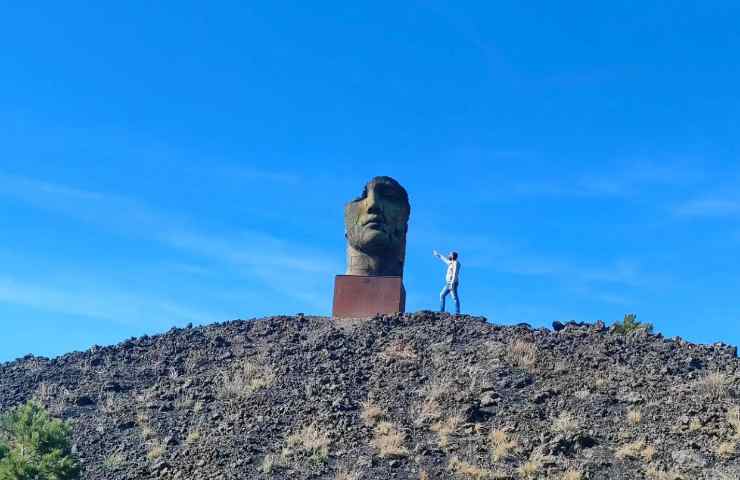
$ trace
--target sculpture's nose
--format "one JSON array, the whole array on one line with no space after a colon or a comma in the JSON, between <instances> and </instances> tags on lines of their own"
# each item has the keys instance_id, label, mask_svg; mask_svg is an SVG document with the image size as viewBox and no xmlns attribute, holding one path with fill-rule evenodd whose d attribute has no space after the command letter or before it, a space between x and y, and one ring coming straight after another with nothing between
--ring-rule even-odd
<instances>
[{"instance_id":1,"label":"sculpture's nose","mask_svg":"<svg viewBox=\"0 0 740 480\"><path fill-rule=\"evenodd\" d=\"M379 214L382 213L382 209L377 197L374 189L370 189L368 192L366 201L368 213L375 213Z\"/></svg>"}]
</instances>

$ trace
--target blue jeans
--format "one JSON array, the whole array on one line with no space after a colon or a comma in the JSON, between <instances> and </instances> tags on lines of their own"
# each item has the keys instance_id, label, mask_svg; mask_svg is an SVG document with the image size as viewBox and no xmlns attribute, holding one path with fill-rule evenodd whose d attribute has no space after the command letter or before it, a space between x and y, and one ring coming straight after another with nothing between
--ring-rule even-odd
<instances>
[{"instance_id":1,"label":"blue jeans","mask_svg":"<svg viewBox=\"0 0 740 480\"><path fill-rule=\"evenodd\" d=\"M440 294L440 311L445 313L445 306L446 296L450 293L455 303L455 313L458 314L460 313L460 304L458 294L458 283L457 282L453 283L447 283L443 289Z\"/></svg>"}]
</instances>

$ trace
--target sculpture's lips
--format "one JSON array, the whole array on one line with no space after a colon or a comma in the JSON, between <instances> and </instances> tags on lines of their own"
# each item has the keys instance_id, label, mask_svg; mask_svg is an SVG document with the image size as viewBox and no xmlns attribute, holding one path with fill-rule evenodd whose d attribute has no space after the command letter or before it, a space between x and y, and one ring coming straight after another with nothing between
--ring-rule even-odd
<instances>
[{"instance_id":1,"label":"sculpture's lips","mask_svg":"<svg viewBox=\"0 0 740 480\"><path fill-rule=\"evenodd\" d=\"M362 221L362 226L368 228L374 229L378 229L378 230L382 229L385 223L381 217L377 215L370 215Z\"/></svg>"}]
</instances>

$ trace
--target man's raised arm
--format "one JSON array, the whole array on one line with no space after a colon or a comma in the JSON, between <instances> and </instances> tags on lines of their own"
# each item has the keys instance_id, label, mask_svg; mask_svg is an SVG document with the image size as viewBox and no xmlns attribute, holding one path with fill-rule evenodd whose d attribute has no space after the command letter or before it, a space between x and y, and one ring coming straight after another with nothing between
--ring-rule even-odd
<instances>
[{"instance_id":1,"label":"man's raised arm","mask_svg":"<svg viewBox=\"0 0 740 480\"><path fill-rule=\"evenodd\" d=\"M435 250L433 250L433 255L440 259L441 260L446 264L449 264L450 262L448 259L440 254Z\"/></svg>"}]
</instances>

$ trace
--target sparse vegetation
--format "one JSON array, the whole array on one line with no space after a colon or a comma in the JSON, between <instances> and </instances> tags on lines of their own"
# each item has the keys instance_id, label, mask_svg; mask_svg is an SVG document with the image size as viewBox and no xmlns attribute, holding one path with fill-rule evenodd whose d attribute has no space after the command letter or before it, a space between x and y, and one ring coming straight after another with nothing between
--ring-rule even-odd
<instances>
[{"instance_id":1,"label":"sparse vegetation","mask_svg":"<svg viewBox=\"0 0 740 480\"><path fill-rule=\"evenodd\" d=\"M735 455L737 448L737 442L733 441L727 441L719 444L716 450L717 456L724 458L729 458Z\"/></svg>"},{"instance_id":2,"label":"sparse vegetation","mask_svg":"<svg viewBox=\"0 0 740 480\"><path fill-rule=\"evenodd\" d=\"M627 422L633 425L637 425L641 422L642 418L641 410L637 409L631 409L627 411Z\"/></svg>"},{"instance_id":3,"label":"sparse vegetation","mask_svg":"<svg viewBox=\"0 0 740 480\"><path fill-rule=\"evenodd\" d=\"M146 441L151 440L155 437L154 431L150 424L150 419L147 413L139 412L136 416L136 423L139 427L142 438Z\"/></svg>"},{"instance_id":4,"label":"sparse vegetation","mask_svg":"<svg viewBox=\"0 0 740 480\"><path fill-rule=\"evenodd\" d=\"M378 450L380 458L393 458L404 457L408 455L408 450L404 445L406 435L390 422L379 422L374 429L374 437L371 444Z\"/></svg>"},{"instance_id":5,"label":"sparse vegetation","mask_svg":"<svg viewBox=\"0 0 740 480\"><path fill-rule=\"evenodd\" d=\"M571 434L576 432L579 428L579 424L576 418L569 412L561 412L559 416L553 420L552 426L551 428L553 432L565 434Z\"/></svg>"},{"instance_id":6,"label":"sparse vegetation","mask_svg":"<svg viewBox=\"0 0 740 480\"><path fill-rule=\"evenodd\" d=\"M694 432L701 430L703 426L702 422L697 418L692 418L689 424L689 431Z\"/></svg>"},{"instance_id":7,"label":"sparse vegetation","mask_svg":"<svg viewBox=\"0 0 740 480\"><path fill-rule=\"evenodd\" d=\"M412 345L401 341L394 341L387 346L379 355L386 360L411 361L417 359L417 354Z\"/></svg>"},{"instance_id":8,"label":"sparse vegetation","mask_svg":"<svg viewBox=\"0 0 740 480\"><path fill-rule=\"evenodd\" d=\"M344 480L411 478L419 480L582 480L606 477L635 480L737 480L740 476L740 367L734 349L723 344L699 345L682 340L641 334L624 337L607 333L601 326L573 324L560 333L537 328L500 326L465 317L455 319L421 312L412 315L364 319L349 331L317 317L238 321L190 329L64 356L57 360L33 359L0 364L0 406L12 405L19 398L43 398L50 413L57 404L74 429L74 445L84 456L86 478L239 478L251 480L281 477ZM390 345L415 348L416 359L385 361L378 356ZM232 397L222 391L223 378L242 377ZM191 350L201 352L195 374L186 365ZM7 456L10 446L4 444L1 456Z\"/></svg>"},{"instance_id":9,"label":"sparse vegetation","mask_svg":"<svg viewBox=\"0 0 740 480\"><path fill-rule=\"evenodd\" d=\"M271 474L277 465L278 461L276 455L272 454L267 454L263 459L261 463L258 468L258 471L265 474Z\"/></svg>"},{"instance_id":10,"label":"sparse vegetation","mask_svg":"<svg viewBox=\"0 0 740 480\"><path fill-rule=\"evenodd\" d=\"M162 457L166 451L166 447L159 442L155 441L148 446L146 457L150 461L154 461Z\"/></svg>"},{"instance_id":11,"label":"sparse vegetation","mask_svg":"<svg viewBox=\"0 0 740 480\"><path fill-rule=\"evenodd\" d=\"M737 439L740 439L740 406L738 407L734 407L729 410L727 416L728 422L735 431L734 437Z\"/></svg>"},{"instance_id":12,"label":"sparse vegetation","mask_svg":"<svg viewBox=\"0 0 740 480\"><path fill-rule=\"evenodd\" d=\"M510 345L507 358L512 366L520 368L531 369L537 364L537 348L534 343L517 339Z\"/></svg>"},{"instance_id":13,"label":"sparse vegetation","mask_svg":"<svg viewBox=\"0 0 740 480\"><path fill-rule=\"evenodd\" d=\"M646 462L651 462L657 452L655 448L654 447L650 445L646 445L643 449L641 453L641 455L642 459Z\"/></svg>"},{"instance_id":14,"label":"sparse vegetation","mask_svg":"<svg viewBox=\"0 0 740 480\"><path fill-rule=\"evenodd\" d=\"M452 456L448 463L448 470L461 477L470 479L479 480L487 479L492 477L492 472L489 470L461 460L456 456Z\"/></svg>"},{"instance_id":15,"label":"sparse vegetation","mask_svg":"<svg viewBox=\"0 0 740 480\"><path fill-rule=\"evenodd\" d=\"M533 453L527 461L518 467L517 471L520 476L526 479L530 479L537 478L540 474L543 467L543 460L542 455L537 453Z\"/></svg>"},{"instance_id":16,"label":"sparse vegetation","mask_svg":"<svg viewBox=\"0 0 740 480\"><path fill-rule=\"evenodd\" d=\"M425 395L428 400L440 401L449 396L453 388L452 385L452 381L446 377L442 377L434 380L425 387Z\"/></svg>"},{"instance_id":17,"label":"sparse vegetation","mask_svg":"<svg viewBox=\"0 0 740 480\"><path fill-rule=\"evenodd\" d=\"M711 399L715 400L723 398L727 395L730 383L728 376L722 372L717 371L706 374L695 382L695 387L698 392Z\"/></svg>"},{"instance_id":18,"label":"sparse vegetation","mask_svg":"<svg viewBox=\"0 0 740 480\"><path fill-rule=\"evenodd\" d=\"M339 467L335 475L335 480L360 480L360 473L356 470L345 467Z\"/></svg>"},{"instance_id":19,"label":"sparse vegetation","mask_svg":"<svg viewBox=\"0 0 740 480\"><path fill-rule=\"evenodd\" d=\"M651 446L646 444L645 440L638 440L624 445L616 451L615 456L619 459L641 459L646 462L651 462L656 452L656 450Z\"/></svg>"},{"instance_id":20,"label":"sparse vegetation","mask_svg":"<svg viewBox=\"0 0 740 480\"><path fill-rule=\"evenodd\" d=\"M71 429L69 425L59 420L51 418L43 406L34 400L19 406L0 416L0 480L25 480L40 479L69 480L78 478L80 468L78 462L71 454Z\"/></svg>"},{"instance_id":21,"label":"sparse vegetation","mask_svg":"<svg viewBox=\"0 0 740 480\"><path fill-rule=\"evenodd\" d=\"M288 436L283 454L283 458L294 457L306 457L314 463L323 463L327 461L329 453L330 439L327 433L319 429L316 425L312 424L303 428L299 431Z\"/></svg>"},{"instance_id":22,"label":"sparse vegetation","mask_svg":"<svg viewBox=\"0 0 740 480\"><path fill-rule=\"evenodd\" d=\"M270 386L274 383L276 376L273 370L267 366L261 366L249 361L243 361L235 371L223 374L221 389L221 394L222 398L241 399L246 398L252 395L256 392L262 389Z\"/></svg>"},{"instance_id":23,"label":"sparse vegetation","mask_svg":"<svg viewBox=\"0 0 740 480\"><path fill-rule=\"evenodd\" d=\"M106 457L103 463L104 468L107 470L114 470L120 467L124 462L124 456L120 453L116 452Z\"/></svg>"},{"instance_id":24,"label":"sparse vegetation","mask_svg":"<svg viewBox=\"0 0 740 480\"><path fill-rule=\"evenodd\" d=\"M574 470L567 470L563 475L562 480L581 480L583 479L583 475L580 471Z\"/></svg>"},{"instance_id":25,"label":"sparse vegetation","mask_svg":"<svg viewBox=\"0 0 740 480\"><path fill-rule=\"evenodd\" d=\"M437 433L438 437L438 445L442 448L446 448L449 444L449 440L451 435L455 434L462 423L463 419L460 415L453 415L441 421L437 422L431 426L431 430Z\"/></svg>"},{"instance_id":26,"label":"sparse vegetation","mask_svg":"<svg viewBox=\"0 0 740 480\"><path fill-rule=\"evenodd\" d=\"M195 407L195 402L194 398L190 395L183 395L178 397L175 401L175 408L179 410L188 410Z\"/></svg>"},{"instance_id":27,"label":"sparse vegetation","mask_svg":"<svg viewBox=\"0 0 740 480\"><path fill-rule=\"evenodd\" d=\"M199 441L201 437L201 433L197 430L194 430L190 431L185 440L186 444L191 445L195 444Z\"/></svg>"},{"instance_id":28,"label":"sparse vegetation","mask_svg":"<svg viewBox=\"0 0 740 480\"><path fill-rule=\"evenodd\" d=\"M649 323L643 323L637 320L636 314L626 314L622 322L615 322L613 329L614 333L621 334L627 334L639 331L644 331L649 333L653 331L653 325Z\"/></svg>"},{"instance_id":29,"label":"sparse vegetation","mask_svg":"<svg viewBox=\"0 0 740 480\"><path fill-rule=\"evenodd\" d=\"M369 399L361 404L362 408L360 416L366 426L372 426L376 424L378 420L382 418L383 412L380 408L371 401Z\"/></svg>"},{"instance_id":30,"label":"sparse vegetation","mask_svg":"<svg viewBox=\"0 0 740 480\"><path fill-rule=\"evenodd\" d=\"M665 470L653 465L649 465L645 471L646 476L651 480L685 480L685 477L675 470Z\"/></svg>"},{"instance_id":31,"label":"sparse vegetation","mask_svg":"<svg viewBox=\"0 0 740 480\"><path fill-rule=\"evenodd\" d=\"M501 430L493 430L489 433L488 438L491 454L492 461L497 462L505 459L512 455L513 451L517 448L518 444L516 440L511 438L509 434Z\"/></svg>"},{"instance_id":32,"label":"sparse vegetation","mask_svg":"<svg viewBox=\"0 0 740 480\"><path fill-rule=\"evenodd\" d=\"M435 400L427 399L419 405L415 414L415 419L414 421L415 425L420 426L424 424L428 421L432 421L441 418L443 412L439 403Z\"/></svg>"}]
</instances>

